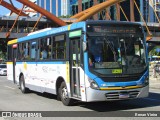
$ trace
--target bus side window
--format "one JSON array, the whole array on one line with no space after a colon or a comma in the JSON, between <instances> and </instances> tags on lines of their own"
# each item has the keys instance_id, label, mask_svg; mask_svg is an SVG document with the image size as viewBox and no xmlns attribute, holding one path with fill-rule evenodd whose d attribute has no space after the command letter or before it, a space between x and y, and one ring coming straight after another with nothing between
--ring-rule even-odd
<instances>
[{"instance_id":1,"label":"bus side window","mask_svg":"<svg viewBox=\"0 0 160 120\"><path fill-rule=\"evenodd\" d=\"M30 58L30 44L31 43L28 42L24 43L24 58L25 60L29 60Z\"/></svg>"},{"instance_id":2,"label":"bus side window","mask_svg":"<svg viewBox=\"0 0 160 120\"><path fill-rule=\"evenodd\" d=\"M65 35L59 35L54 37L56 38L53 40L53 42L52 47L53 45L52 58L55 59L65 59L66 57L66 44Z\"/></svg>"},{"instance_id":3,"label":"bus side window","mask_svg":"<svg viewBox=\"0 0 160 120\"><path fill-rule=\"evenodd\" d=\"M36 45L37 41L36 43L35 41L31 43L31 59L34 60L35 60L36 56Z\"/></svg>"},{"instance_id":4,"label":"bus side window","mask_svg":"<svg viewBox=\"0 0 160 120\"><path fill-rule=\"evenodd\" d=\"M46 37L48 38L41 39L41 43L40 52L41 59L50 59L51 57L51 38L50 37Z\"/></svg>"},{"instance_id":5,"label":"bus side window","mask_svg":"<svg viewBox=\"0 0 160 120\"><path fill-rule=\"evenodd\" d=\"M65 57L65 41L61 41L57 43L57 59L64 59Z\"/></svg>"},{"instance_id":6,"label":"bus side window","mask_svg":"<svg viewBox=\"0 0 160 120\"><path fill-rule=\"evenodd\" d=\"M18 46L18 51L17 60L24 60L25 53L24 48L25 43L19 43Z\"/></svg>"}]
</instances>

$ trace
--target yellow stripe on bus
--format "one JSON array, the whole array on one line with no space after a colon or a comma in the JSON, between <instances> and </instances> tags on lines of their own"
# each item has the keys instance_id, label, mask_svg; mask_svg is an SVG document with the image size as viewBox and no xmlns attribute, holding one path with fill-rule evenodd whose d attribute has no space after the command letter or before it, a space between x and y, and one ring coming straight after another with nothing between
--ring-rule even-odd
<instances>
[{"instance_id":1,"label":"yellow stripe on bus","mask_svg":"<svg viewBox=\"0 0 160 120\"><path fill-rule=\"evenodd\" d=\"M67 60L66 65L66 83L69 83L70 81L69 66L69 62Z\"/></svg>"},{"instance_id":2,"label":"yellow stripe on bus","mask_svg":"<svg viewBox=\"0 0 160 120\"><path fill-rule=\"evenodd\" d=\"M8 45L12 44L17 43L18 39L15 39L10 41L9 40Z\"/></svg>"},{"instance_id":3,"label":"yellow stripe on bus","mask_svg":"<svg viewBox=\"0 0 160 120\"><path fill-rule=\"evenodd\" d=\"M68 30L70 30L71 25L68 25Z\"/></svg>"},{"instance_id":4,"label":"yellow stripe on bus","mask_svg":"<svg viewBox=\"0 0 160 120\"><path fill-rule=\"evenodd\" d=\"M7 64L13 64L13 62L7 62Z\"/></svg>"},{"instance_id":5,"label":"yellow stripe on bus","mask_svg":"<svg viewBox=\"0 0 160 120\"><path fill-rule=\"evenodd\" d=\"M126 87L116 87L104 88L100 88L100 90L125 90L129 89L142 88L142 86L128 86Z\"/></svg>"}]
</instances>

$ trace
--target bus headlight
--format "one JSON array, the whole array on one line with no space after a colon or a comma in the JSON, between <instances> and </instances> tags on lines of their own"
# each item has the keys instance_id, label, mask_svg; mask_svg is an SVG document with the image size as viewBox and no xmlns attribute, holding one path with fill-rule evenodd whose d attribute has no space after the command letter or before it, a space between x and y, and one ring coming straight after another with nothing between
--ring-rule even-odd
<instances>
[{"instance_id":1,"label":"bus headlight","mask_svg":"<svg viewBox=\"0 0 160 120\"><path fill-rule=\"evenodd\" d=\"M98 90L99 88L98 84L94 81L92 79L90 82L90 86L93 90L94 89Z\"/></svg>"},{"instance_id":2,"label":"bus headlight","mask_svg":"<svg viewBox=\"0 0 160 120\"><path fill-rule=\"evenodd\" d=\"M145 77L144 86L147 86L149 83L149 76L147 76Z\"/></svg>"}]
</instances>

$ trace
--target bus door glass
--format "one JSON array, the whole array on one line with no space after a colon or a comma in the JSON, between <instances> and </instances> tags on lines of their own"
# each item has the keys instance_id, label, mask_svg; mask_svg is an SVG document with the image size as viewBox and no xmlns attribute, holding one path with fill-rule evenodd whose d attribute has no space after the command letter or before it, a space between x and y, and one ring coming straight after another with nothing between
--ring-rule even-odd
<instances>
[{"instance_id":1,"label":"bus door glass","mask_svg":"<svg viewBox=\"0 0 160 120\"><path fill-rule=\"evenodd\" d=\"M12 62L13 60L13 82L16 83L15 76L16 76L15 73L16 75L15 70L16 65L17 51L17 44L14 44L12 45L13 51L12 55L13 54Z\"/></svg>"},{"instance_id":2,"label":"bus door glass","mask_svg":"<svg viewBox=\"0 0 160 120\"><path fill-rule=\"evenodd\" d=\"M77 39L71 39L70 44L70 61L71 75L70 74L71 78L70 78L71 80L71 86L72 96L76 97L80 97L81 96L80 89L80 38L75 38Z\"/></svg>"},{"instance_id":3,"label":"bus door glass","mask_svg":"<svg viewBox=\"0 0 160 120\"><path fill-rule=\"evenodd\" d=\"M29 66L33 69L30 69L30 73L33 74L36 79L35 80L31 79L30 78L30 82L32 82L32 84L37 85L37 83L39 83L38 86L42 86L37 89L42 92L44 91L44 87L41 87L45 85L44 84L42 80L40 81L39 79L38 81L39 73L41 73L40 68L39 70L39 66L37 62L37 58L39 57L38 51L39 53L39 49L37 49L38 45L38 43L35 39L34 41L31 41L31 59L34 64L32 64Z\"/></svg>"}]
</instances>

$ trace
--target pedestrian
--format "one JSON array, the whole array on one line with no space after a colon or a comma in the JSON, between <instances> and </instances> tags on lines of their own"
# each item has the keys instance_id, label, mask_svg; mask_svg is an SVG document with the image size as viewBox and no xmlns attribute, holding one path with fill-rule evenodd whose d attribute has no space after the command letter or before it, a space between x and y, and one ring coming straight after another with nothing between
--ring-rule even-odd
<instances>
[{"instance_id":1,"label":"pedestrian","mask_svg":"<svg viewBox=\"0 0 160 120\"><path fill-rule=\"evenodd\" d=\"M153 76L152 74L153 78L156 78L156 64L154 64L153 67Z\"/></svg>"}]
</instances>

